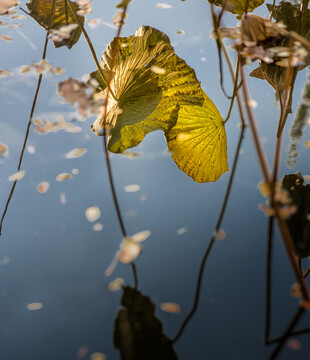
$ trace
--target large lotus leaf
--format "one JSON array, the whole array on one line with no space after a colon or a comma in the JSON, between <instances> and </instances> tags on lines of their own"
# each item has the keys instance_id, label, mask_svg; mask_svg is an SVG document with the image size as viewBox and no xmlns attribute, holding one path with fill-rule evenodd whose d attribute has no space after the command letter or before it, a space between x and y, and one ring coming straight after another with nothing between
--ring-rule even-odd
<instances>
[{"instance_id":1,"label":"large lotus leaf","mask_svg":"<svg viewBox=\"0 0 310 360\"><path fill-rule=\"evenodd\" d=\"M30 15L42 26L47 30L48 30L50 22L51 14L54 0L30 0L30 2L26 4L30 12ZM55 0L55 10L52 25L50 30L57 30L66 25L76 24L75 19L70 9L67 5L66 0ZM79 39L81 34L81 29L77 26L70 34L69 38L61 41L54 41L55 48L56 47L66 46L70 49ZM79 12L79 7L76 2L70 1L70 4L75 13L75 16L79 18L81 24L84 24L84 17L77 15L78 10Z\"/></svg>"},{"instance_id":2,"label":"large lotus leaf","mask_svg":"<svg viewBox=\"0 0 310 360\"><path fill-rule=\"evenodd\" d=\"M206 0L210 3L217 6L224 8L225 10L235 14L241 15L247 11L247 12L251 12L256 8L260 6L264 3L264 0L247 0L249 1L243 0Z\"/></svg>"},{"instance_id":3,"label":"large lotus leaf","mask_svg":"<svg viewBox=\"0 0 310 360\"><path fill-rule=\"evenodd\" d=\"M219 132L208 132L208 128L215 126L224 128L222 118L213 104L207 97L201 88L194 71L181 59L175 54L168 37L158 30L145 26L136 31L135 35L127 38L115 39L110 43L101 60L101 66L104 77L108 78L111 68L113 50L118 40L118 49L111 84L111 88L118 100L110 99L106 119L106 123L110 128L108 147L110 151L119 153L140 143L146 135L152 131L161 130L165 132L169 148L173 153L173 159L180 168L199 182L210 181L215 181L223 172L228 170L226 150L224 156L219 160L227 165L216 168L213 162L211 167L209 162L214 160L208 154L209 149L197 146L188 147L189 155L197 159L197 150L201 151L199 162L189 162L187 167L179 163L178 146L183 146L183 142L174 140L176 132L184 134L189 131L187 135L192 136L193 132L189 124L183 129L181 124L186 113L194 113L191 119L194 127L198 122L201 128L197 128L194 137L200 136L205 137L207 132L210 144L217 141L226 149L226 140L225 131ZM102 134L104 122L102 113L91 127L98 134ZM99 89L104 97L106 96L106 88L98 71L91 74L99 83ZM214 172L202 177L201 173ZM170 146L169 139L171 139L173 145ZM198 169L203 166L204 170Z\"/></svg>"},{"instance_id":4,"label":"large lotus leaf","mask_svg":"<svg viewBox=\"0 0 310 360\"><path fill-rule=\"evenodd\" d=\"M304 180L299 172L295 174L285 175L282 181L282 187L288 191L294 205L295 205L297 209L295 213L289 217L286 221L294 244L295 250L298 256L302 258L308 257L310 254L310 222L308 218L310 213L310 185L304 185Z\"/></svg>"}]
</instances>

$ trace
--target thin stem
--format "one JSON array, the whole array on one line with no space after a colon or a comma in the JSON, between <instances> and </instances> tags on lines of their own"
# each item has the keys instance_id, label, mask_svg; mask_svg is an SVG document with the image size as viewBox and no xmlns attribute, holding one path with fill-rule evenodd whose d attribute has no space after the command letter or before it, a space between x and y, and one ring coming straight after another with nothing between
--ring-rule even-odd
<instances>
[{"instance_id":1,"label":"thin stem","mask_svg":"<svg viewBox=\"0 0 310 360\"><path fill-rule=\"evenodd\" d=\"M101 77L103 83L107 86L109 91L111 95L115 101L118 101L114 93L111 89L109 85L109 81L108 83L105 78L101 67L99 63L94 49L91 41L83 25L80 20L76 15L71 5L69 0L66 0L66 3L70 9L71 12L81 31L82 31L87 42L94 60L97 68Z\"/></svg>"},{"instance_id":2,"label":"thin stem","mask_svg":"<svg viewBox=\"0 0 310 360\"><path fill-rule=\"evenodd\" d=\"M196 285L196 289L192 308L186 317L181 326L175 337L171 340L173 344L179 339L186 327L198 308L200 295L203 276L206 263L208 258L216 239L216 235L215 234L219 231L225 212L228 202L233 182L238 160L239 158L242 141L243 140L245 127L243 126L241 130L235 154L232 168L225 194L221 209L215 228L214 234L210 240L201 262L199 269L198 277Z\"/></svg>"},{"instance_id":3,"label":"thin stem","mask_svg":"<svg viewBox=\"0 0 310 360\"><path fill-rule=\"evenodd\" d=\"M273 240L273 226L274 224L273 217L270 217L268 223L268 236L267 247L266 270L266 296L265 319L265 328L264 339L265 345L269 343L270 330L271 318L272 293L272 262Z\"/></svg>"},{"instance_id":4,"label":"thin stem","mask_svg":"<svg viewBox=\"0 0 310 360\"><path fill-rule=\"evenodd\" d=\"M111 166L107 144L106 133L106 123L107 111L109 99L110 88L110 84L112 80L113 72L114 67L119 44L118 41L115 41L115 45L113 50L110 68L110 72L109 76L107 89L106 94L106 102L104 110L104 115L103 117L104 121L103 132L103 145L105 153L106 164L108 172L108 176L111 190L115 208L122 233L124 237L127 235L123 219L122 217L118 200L116 193ZM121 19L118 29L116 37L118 39L120 35L126 14L127 9L128 5L127 4L124 8Z\"/></svg>"},{"instance_id":5,"label":"thin stem","mask_svg":"<svg viewBox=\"0 0 310 360\"><path fill-rule=\"evenodd\" d=\"M279 343L278 344L273 351L270 356L269 360L274 360L280 352L285 344L286 340L290 337L290 333L291 334L293 329L297 324L304 312L304 309L299 307L294 317L291 321L284 333L284 335L279 339Z\"/></svg>"},{"instance_id":6,"label":"thin stem","mask_svg":"<svg viewBox=\"0 0 310 360\"><path fill-rule=\"evenodd\" d=\"M219 21L218 21L216 13L215 13L213 4L209 4L211 5L211 11L213 23L214 32L216 37L217 50L218 52L219 65L220 73L219 71L220 79L220 85L223 92L225 96L229 99L231 99L231 98L226 92L225 87L224 89L223 70L222 60L221 49L221 39L218 31L219 25Z\"/></svg>"},{"instance_id":7,"label":"thin stem","mask_svg":"<svg viewBox=\"0 0 310 360\"><path fill-rule=\"evenodd\" d=\"M310 271L310 265L305 272L304 271L303 277L306 278Z\"/></svg>"},{"instance_id":8,"label":"thin stem","mask_svg":"<svg viewBox=\"0 0 310 360\"><path fill-rule=\"evenodd\" d=\"M306 328L301 330L295 331L291 331L288 335L288 337L294 337L305 334L310 332L310 328ZM274 339L273 339L269 341L268 345L270 345L276 343L277 343L282 340L283 337L279 337Z\"/></svg>"},{"instance_id":9,"label":"thin stem","mask_svg":"<svg viewBox=\"0 0 310 360\"><path fill-rule=\"evenodd\" d=\"M226 123L230 117L234 102L234 100L236 96L238 88L238 84L239 66L239 58L238 56L237 61L235 73L235 77L233 93L231 100L229 109L226 117L224 121L224 124L226 124Z\"/></svg>"},{"instance_id":10,"label":"thin stem","mask_svg":"<svg viewBox=\"0 0 310 360\"><path fill-rule=\"evenodd\" d=\"M19 160L18 167L18 172L21 168L21 167L29 135L31 125L33 116L35 109L40 88L42 80L43 74L39 74L38 80L34 98L31 109L30 113L27 127L23 145ZM54 0L52 6L50 19L48 29L46 34L44 47L42 56L42 60L45 60L46 56L48 41L49 31L52 25L53 20L55 11L55 6L56 0ZM9 196L6 203L5 208L0 221L0 235L1 237L3 224L9 205L11 200L14 193L17 181L14 181L10 191Z\"/></svg>"}]
</instances>

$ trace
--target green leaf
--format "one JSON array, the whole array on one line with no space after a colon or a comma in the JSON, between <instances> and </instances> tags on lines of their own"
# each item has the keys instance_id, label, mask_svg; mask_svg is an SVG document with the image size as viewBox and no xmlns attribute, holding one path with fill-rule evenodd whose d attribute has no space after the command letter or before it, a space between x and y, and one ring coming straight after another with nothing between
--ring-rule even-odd
<instances>
[{"instance_id":1,"label":"green leaf","mask_svg":"<svg viewBox=\"0 0 310 360\"><path fill-rule=\"evenodd\" d=\"M114 346L120 350L122 360L128 359L143 360L177 360L178 358L173 348L171 341L163 332L163 328L162 324L155 315L155 305L151 302L150 298L144 295L139 291L127 286L123 288L123 294L121 302L122 307L118 312L115 322L114 337Z\"/></svg>"},{"instance_id":2,"label":"green leaf","mask_svg":"<svg viewBox=\"0 0 310 360\"><path fill-rule=\"evenodd\" d=\"M30 15L42 26L48 31L50 21L53 4L53 0L30 0L30 2L26 4L30 12ZM74 17L70 9L67 5L65 0L55 0L55 9L53 21L50 30L59 30L61 27L76 24ZM54 41L55 47L59 47L66 46L70 49L79 39L81 34L81 29L77 26L70 34L69 38L65 39L61 41ZM77 13L79 10L79 6L74 2L70 1L72 8L82 24L84 24L84 17L77 15Z\"/></svg>"},{"instance_id":3,"label":"green leaf","mask_svg":"<svg viewBox=\"0 0 310 360\"><path fill-rule=\"evenodd\" d=\"M136 34L127 38L115 39L110 43L101 60L101 67L107 79L111 68L113 50L118 41L118 48L111 87L118 100L109 99L109 103L106 121L110 128L110 135L108 141L108 147L110 151L120 153L131 147L138 145L148 133L157 130L164 131L172 158L182 170L196 181L203 182L217 180L223 172L228 171L227 161L225 128L221 117L215 106L202 90L194 71L181 59L175 54L168 37L164 33L150 27L144 26L137 30ZM98 70L90 75L99 82L99 90L104 98L106 94L105 84L101 80ZM91 127L99 136L104 125L102 113ZM182 148L187 149L185 158Z\"/></svg>"},{"instance_id":4,"label":"green leaf","mask_svg":"<svg viewBox=\"0 0 310 360\"><path fill-rule=\"evenodd\" d=\"M297 211L286 220L294 245L296 253L300 258L304 258L310 256L310 223L309 219L310 209L310 185L304 185L304 180L300 173L285 175L282 181L282 187L287 190L292 200L292 204L296 205Z\"/></svg>"},{"instance_id":5,"label":"green leaf","mask_svg":"<svg viewBox=\"0 0 310 360\"><path fill-rule=\"evenodd\" d=\"M251 12L256 8L260 6L264 3L264 0L247 0L249 1L243 0L208 0L209 3L223 8L227 11L228 11L235 14L241 15L246 12Z\"/></svg>"}]
</instances>

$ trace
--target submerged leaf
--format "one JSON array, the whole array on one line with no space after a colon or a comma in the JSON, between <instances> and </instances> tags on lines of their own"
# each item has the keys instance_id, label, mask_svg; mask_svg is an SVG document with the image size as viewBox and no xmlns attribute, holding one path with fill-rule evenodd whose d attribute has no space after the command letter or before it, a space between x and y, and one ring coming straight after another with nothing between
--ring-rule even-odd
<instances>
[{"instance_id":1,"label":"submerged leaf","mask_svg":"<svg viewBox=\"0 0 310 360\"><path fill-rule=\"evenodd\" d=\"M52 13L52 9L54 0L31 0L26 4L29 10L31 16L42 26L47 30L48 30ZM65 0L55 0L55 9L54 16L50 30L54 30L59 31L62 27L71 25L75 24L77 25L73 15ZM79 39L82 31L79 27L72 30L67 38L63 38L63 40L58 41L54 41L55 48L56 47L66 46L70 49ZM84 17L77 14L80 9L77 3L70 1L70 4L76 15L79 19L82 24L84 24Z\"/></svg>"},{"instance_id":2,"label":"submerged leaf","mask_svg":"<svg viewBox=\"0 0 310 360\"><path fill-rule=\"evenodd\" d=\"M106 120L102 113L91 127L98 135L102 135L103 126L109 127L108 149L112 152L121 153L130 148L138 145L148 133L157 130L162 130L165 134L169 149L172 153L172 157L181 170L198 182L215 181L221 176L223 172L228 171L226 146L226 135L223 121L216 107L203 91L194 71L181 59L175 54L168 37L163 33L151 27L144 26L137 30L136 34L127 38L114 39L109 45L102 58L101 65L103 74L107 78L111 68L111 59L114 48L119 44L116 58L111 87L118 101L109 98ZM102 82L99 72L95 71L90 75L99 82L99 90L104 99L106 95L106 85Z\"/></svg>"},{"instance_id":3,"label":"submerged leaf","mask_svg":"<svg viewBox=\"0 0 310 360\"><path fill-rule=\"evenodd\" d=\"M155 315L155 305L151 302L150 298L144 295L139 291L130 287L126 286L122 288L123 294L121 302L122 307L118 312L115 322L114 335L114 346L119 349L121 360L160 360L177 360L178 358L173 348L171 340L164 334L162 324Z\"/></svg>"}]
</instances>

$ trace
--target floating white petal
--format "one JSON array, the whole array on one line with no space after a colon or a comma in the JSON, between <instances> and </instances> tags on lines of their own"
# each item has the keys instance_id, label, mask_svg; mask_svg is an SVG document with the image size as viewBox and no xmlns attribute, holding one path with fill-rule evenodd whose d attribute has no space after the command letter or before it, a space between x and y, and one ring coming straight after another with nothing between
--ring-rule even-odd
<instances>
[{"instance_id":1,"label":"floating white petal","mask_svg":"<svg viewBox=\"0 0 310 360\"><path fill-rule=\"evenodd\" d=\"M74 149L66 154L65 157L69 159L73 158L77 158L82 156L88 151L84 148L78 148Z\"/></svg>"},{"instance_id":2,"label":"floating white petal","mask_svg":"<svg viewBox=\"0 0 310 360\"><path fill-rule=\"evenodd\" d=\"M24 177L25 173L25 172L26 171L22 170L17 172L16 173L11 175L8 179L10 181L16 181L20 180Z\"/></svg>"},{"instance_id":3,"label":"floating white petal","mask_svg":"<svg viewBox=\"0 0 310 360\"><path fill-rule=\"evenodd\" d=\"M140 190L140 186L135 184L131 184L133 185L129 185L125 186L125 191L128 192L136 192Z\"/></svg>"},{"instance_id":4,"label":"floating white petal","mask_svg":"<svg viewBox=\"0 0 310 360\"><path fill-rule=\"evenodd\" d=\"M132 240L136 242L142 242L146 240L151 234L152 233L148 230L144 230L144 231L139 232L135 234L130 237L131 239Z\"/></svg>"},{"instance_id":5,"label":"floating white petal","mask_svg":"<svg viewBox=\"0 0 310 360\"><path fill-rule=\"evenodd\" d=\"M56 181L60 181L58 182L64 181L70 179L72 179L72 174L68 173L61 173L56 176Z\"/></svg>"},{"instance_id":6,"label":"floating white petal","mask_svg":"<svg viewBox=\"0 0 310 360\"><path fill-rule=\"evenodd\" d=\"M43 308L43 304L39 302L33 302L35 303L31 303L27 305L27 309L31 311L34 311L39 310Z\"/></svg>"},{"instance_id":7,"label":"floating white petal","mask_svg":"<svg viewBox=\"0 0 310 360\"><path fill-rule=\"evenodd\" d=\"M100 211L99 207L93 206L91 207L90 207L85 211L85 215L88 221L93 222L97 220L101 215L101 211Z\"/></svg>"},{"instance_id":8,"label":"floating white petal","mask_svg":"<svg viewBox=\"0 0 310 360\"><path fill-rule=\"evenodd\" d=\"M124 283L124 279L120 277L119 277L114 280L108 285L108 289L111 291L115 291L119 290L123 287Z\"/></svg>"}]
</instances>

